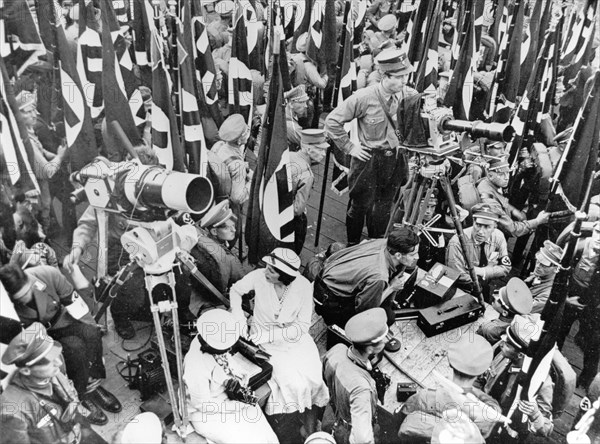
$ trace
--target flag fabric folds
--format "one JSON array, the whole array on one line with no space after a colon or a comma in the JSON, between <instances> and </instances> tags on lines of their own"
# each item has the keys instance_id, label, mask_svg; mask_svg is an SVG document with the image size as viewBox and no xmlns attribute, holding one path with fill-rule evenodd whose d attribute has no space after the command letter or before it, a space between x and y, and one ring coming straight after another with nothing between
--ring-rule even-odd
<instances>
[{"instance_id":1,"label":"flag fabric folds","mask_svg":"<svg viewBox=\"0 0 600 444\"><path fill-rule=\"evenodd\" d=\"M441 11L442 1L440 0L430 2L435 5L425 33L424 49L422 53L422 58L419 62L414 75L415 90L422 92L431 92L435 93L438 83L438 48L440 28L442 20L442 13Z\"/></svg>"},{"instance_id":2,"label":"flag fabric folds","mask_svg":"<svg viewBox=\"0 0 600 444\"><path fill-rule=\"evenodd\" d=\"M152 89L153 93L152 116L152 144L159 160L168 170L185 171L183 148L181 146L175 112L171 98L172 83L166 67L163 52L163 42L157 30L153 30L151 43L153 68L152 73Z\"/></svg>"},{"instance_id":3,"label":"flag fabric folds","mask_svg":"<svg viewBox=\"0 0 600 444\"><path fill-rule=\"evenodd\" d=\"M474 20L473 7L474 1L470 0L465 7L465 13L462 30L458 40L460 47L458 59L452 73L446 94L444 99L445 105L452 108L455 119L469 120L472 100L473 96L473 77L476 61Z\"/></svg>"},{"instance_id":4,"label":"flag fabric folds","mask_svg":"<svg viewBox=\"0 0 600 444\"><path fill-rule=\"evenodd\" d=\"M574 129L560 160L553 177L553 181L557 184L557 193L551 197L549 211L558 211L566 208L572 210L579 208L582 202L584 186L584 171L595 166L598 155L598 143L600 128L600 72L597 71L593 79L593 85L589 96L580 111L574 124Z\"/></svg>"},{"instance_id":5,"label":"flag fabric folds","mask_svg":"<svg viewBox=\"0 0 600 444\"><path fill-rule=\"evenodd\" d=\"M349 2L346 7L344 19L346 24L342 34L342 47L339 59L341 61L339 74L336 80L337 86L333 98L334 102L337 100L336 106L352 95L357 88L357 84L356 65L354 59L354 50L353 46L354 32L354 22L352 18L352 7ZM333 156L332 181L331 188L336 194L341 195L348 191L349 187L348 178L350 162L350 156L342 151L334 144L332 144ZM356 118L346 127L352 139L358 142L357 137L358 131Z\"/></svg>"},{"instance_id":6,"label":"flag fabric folds","mask_svg":"<svg viewBox=\"0 0 600 444\"><path fill-rule=\"evenodd\" d=\"M597 0L587 0L584 4L582 8L577 14L577 18L571 31L567 46L563 52L561 61L561 65L566 65L564 76L564 84L567 85L569 81L575 77L581 68L589 63L592 52L592 47L597 18Z\"/></svg>"},{"instance_id":7,"label":"flag fabric folds","mask_svg":"<svg viewBox=\"0 0 600 444\"><path fill-rule=\"evenodd\" d=\"M292 184L289 154L286 131L285 106L283 102L283 89L280 64L288 62L285 56L285 47L281 44L280 55L275 55L267 103L267 110L264 118L258 154L257 166L253 178L246 225L246 242L248 246L248 259L250 263L255 264L265 255L271 252L273 248L285 244L294 243L294 217Z\"/></svg>"},{"instance_id":8,"label":"flag fabric folds","mask_svg":"<svg viewBox=\"0 0 600 444\"><path fill-rule=\"evenodd\" d=\"M191 2L186 1L183 11L183 22L178 33L180 44L178 49L179 69L181 80L181 103L183 126L183 136L185 151L188 157L188 171L205 177L207 161L206 154L206 143L202 126L199 106L196 97L203 95L203 91L197 89L197 84L195 80L194 53L194 44L192 35Z\"/></svg>"},{"instance_id":9,"label":"flag fabric folds","mask_svg":"<svg viewBox=\"0 0 600 444\"><path fill-rule=\"evenodd\" d=\"M102 53L102 44L100 34L95 27L93 4L91 0L80 0L79 5L80 14L79 27L79 38L77 42L77 70L82 84L87 105L89 106L92 118L97 118L103 110L102 74L103 70Z\"/></svg>"},{"instance_id":10,"label":"flag fabric folds","mask_svg":"<svg viewBox=\"0 0 600 444\"><path fill-rule=\"evenodd\" d=\"M65 135L71 164L74 169L80 169L96 157L98 153L91 119L90 110L85 100L83 87L78 74L74 58L66 38L63 26L59 25L56 29L57 45L59 58L60 80L62 95L62 110L65 127Z\"/></svg>"},{"instance_id":11,"label":"flag fabric folds","mask_svg":"<svg viewBox=\"0 0 600 444\"><path fill-rule=\"evenodd\" d=\"M110 0L102 0L102 85L107 128L110 128L111 122L116 121L121 127L129 140L134 146L141 143L141 138L129 104L128 88L126 87L124 76L121 69L120 58L127 52L124 48L126 45L123 37L120 33L117 21ZM115 157L110 160L119 161L124 159L125 147L121 146L119 152L113 153ZM144 105L140 95L138 99L142 107Z\"/></svg>"},{"instance_id":12,"label":"flag fabric folds","mask_svg":"<svg viewBox=\"0 0 600 444\"><path fill-rule=\"evenodd\" d=\"M495 74L488 115L496 122L505 123L509 121L511 113L516 105L518 89L520 80L521 58L521 45L523 37L524 10L525 6L523 0L516 0L514 6L507 30L499 47L499 59Z\"/></svg>"},{"instance_id":13,"label":"flag fabric folds","mask_svg":"<svg viewBox=\"0 0 600 444\"><path fill-rule=\"evenodd\" d=\"M238 0L236 0L233 16L233 29L231 57L229 63L228 96L228 101L231 113L237 113L243 115L248 125L251 126L251 121L253 114L253 86L249 58L246 24L243 16L244 10Z\"/></svg>"},{"instance_id":14,"label":"flag fabric folds","mask_svg":"<svg viewBox=\"0 0 600 444\"><path fill-rule=\"evenodd\" d=\"M30 163L25 144L29 144L29 139L26 133L24 126L19 124L17 120L21 116L15 116L14 110L16 109L14 95L12 87L8 81L8 74L2 57L0 57L0 146L2 149L3 156L0 156L0 174L5 175L13 186L15 186L24 192L36 190L39 194L40 189L32 167Z\"/></svg>"}]
</instances>

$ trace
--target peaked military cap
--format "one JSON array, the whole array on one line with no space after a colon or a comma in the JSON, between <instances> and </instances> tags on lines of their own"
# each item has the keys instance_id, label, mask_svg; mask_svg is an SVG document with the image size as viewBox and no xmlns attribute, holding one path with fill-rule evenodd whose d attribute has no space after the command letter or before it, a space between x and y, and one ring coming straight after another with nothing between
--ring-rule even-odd
<instances>
[{"instance_id":1,"label":"peaked military cap","mask_svg":"<svg viewBox=\"0 0 600 444\"><path fill-rule=\"evenodd\" d=\"M521 315L525 315L531 312L533 305L533 297L529 288L521 279L514 277L508 281L506 286L502 287L499 291L499 297L501 305L513 314Z\"/></svg>"},{"instance_id":2,"label":"peaked military cap","mask_svg":"<svg viewBox=\"0 0 600 444\"><path fill-rule=\"evenodd\" d=\"M386 49L379 54L375 59L381 71L399 74L408 74L414 71L413 67L404 51L397 49Z\"/></svg>"},{"instance_id":3,"label":"peaked military cap","mask_svg":"<svg viewBox=\"0 0 600 444\"><path fill-rule=\"evenodd\" d=\"M45 327L40 323L34 322L23 330L11 340L2 358L2 362L7 365L14 364L19 367L28 367L40 362L44 358L51 361L57 358L62 353L62 346L51 338L48 334Z\"/></svg>"},{"instance_id":4,"label":"peaked military cap","mask_svg":"<svg viewBox=\"0 0 600 444\"><path fill-rule=\"evenodd\" d=\"M241 114L232 114L224 121L219 129L219 133L218 134L220 139L226 142L232 142L236 140L244 134L248 127L244 118Z\"/></svg>"},{"instance_id":5,"label":"peaked military cap","mask_svg":"<svg viewBox=\"0 0 600 444\"><path fill-rule=\"evenodd\" d=\"M462 336L458 341L451 344L448 350L448 360L451 367L459 372L469 376L478 376L488 369L493 359L493 353L492 348L488 341L483 337L476 334L473 336L467 334Z\"/></svg>"},{"instance_id":6,"label":"peaked military cap","mask_svg":"<svg viewBox=\"0 0 600 444\"><path fill-rule=\"evenodd\" d=\"M366 345L383 341L386 337L388 332L387 317L385 310L383 308L377 307L358 313L348 320L345 326L345 333L349 340L353 343Z\"/></svg>"}]
</instances>

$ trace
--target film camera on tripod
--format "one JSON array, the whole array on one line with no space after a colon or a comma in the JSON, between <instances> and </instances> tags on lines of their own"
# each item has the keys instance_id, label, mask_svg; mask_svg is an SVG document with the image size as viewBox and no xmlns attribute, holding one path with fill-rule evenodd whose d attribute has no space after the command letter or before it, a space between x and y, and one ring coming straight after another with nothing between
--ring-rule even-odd
<instances>
[{"instance_id":1,"label":"film camera on tripod","mask_svg":"<svg viewBox=\"0 0 600 444\"><path fill-rule=\"evenodd\" d=\"M438 189L438 183L445 196L454 227L464 252L466 249L463 229L457 208L451 182L452 162L460 166L472 161L463 159L461 140L465 133L473 139L484 138L495 141L510 142L514 134L514 130L510 125L495 123L474 122L454 119L452 109L438 106L436 94L422 93L406 99L398 118L398 138L403 141L403 147L413 154L412 170L405 193L399 193L392 209L392 217L388 225L388 233L395 222L413 226L430 241L429 230L434 231L430 224L423 224L425 213L434 189ZM470 274L474 284L473 292L481 304L483 302L481 289L472 264L466 259Z\"/></svg>"}]
</instances>

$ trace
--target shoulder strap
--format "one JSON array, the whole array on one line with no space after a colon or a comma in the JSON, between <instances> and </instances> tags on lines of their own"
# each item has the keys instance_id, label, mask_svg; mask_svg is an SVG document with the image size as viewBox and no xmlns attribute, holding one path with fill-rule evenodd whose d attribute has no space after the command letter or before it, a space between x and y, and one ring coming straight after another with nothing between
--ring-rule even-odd
<instances>
[{"instance_id":1,"label":"shoulder strap","mask_svg":"<svg viewBox=\"0 0 600 444\"><path fill-rule=\"evenodd\" d=\"M380 92L376 89L375 91L378 99L386 116L388 120L388 123L391 125L398 140L401 144L402 141L399 130L397 129L392 117L391 116L386 104L381 96Z\"/></svg>"}]
</instances>

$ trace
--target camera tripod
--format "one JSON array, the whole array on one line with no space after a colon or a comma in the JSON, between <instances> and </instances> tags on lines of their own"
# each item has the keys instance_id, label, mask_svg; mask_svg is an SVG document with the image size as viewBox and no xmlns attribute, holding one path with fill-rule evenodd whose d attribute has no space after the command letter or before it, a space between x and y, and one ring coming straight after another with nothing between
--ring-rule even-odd
<instances>
[{"instance_id":1,"label":"camera tripod","mask_svg":"<svg viewBox=\"0 0 600 444\"><path fill-rule=\"evenodd\" d=\"M452 220L463 252L467 251L466 240L458 212L449 176L450 165L449 160L442 155L437 156L428 151L415 150L418 162L412 168L409 184L410 192L404 203L403 193L399 192L392 208L391 217L386 230L386 237L394 224L395 215L405 202L401 217L402 224L415 227L436 248L437 243L429 232L448 232L448 230L431 226L442 216L437 215L429 221L423 224L424 215L430 200L430 196L439 183L447 200ZM473 265L466 252L464 257L473 285L473 292L481 304L483 304L483 292Z\"/></svg>"}]
</instances>

